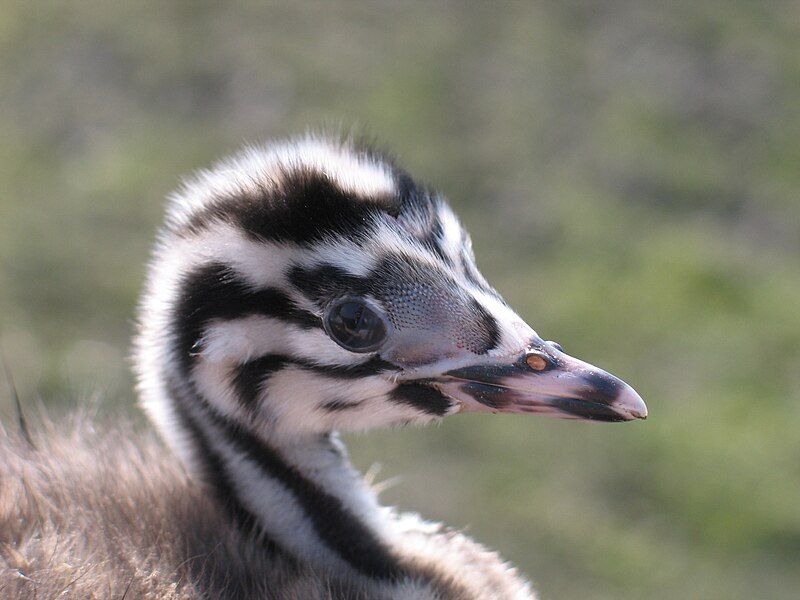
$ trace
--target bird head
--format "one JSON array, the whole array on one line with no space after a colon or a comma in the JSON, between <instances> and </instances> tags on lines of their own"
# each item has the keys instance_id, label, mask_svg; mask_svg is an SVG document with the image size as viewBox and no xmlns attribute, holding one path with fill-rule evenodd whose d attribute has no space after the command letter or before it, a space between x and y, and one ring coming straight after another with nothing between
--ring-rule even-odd
<instances>
[{"instance_id":1,"label":"bird head","mask_svg":"<svg viewBox=\"0 0 800 600\"><path fill-rule=\"evenodd\" d=\"M442 195L416 182L388 157L348 142L306 138L264 148L251 148L190 180L174 197L151 269L143 306L137 353L138 370L145 401L157 420L167 418L163 404L181 388L228 417L251 426L290 433L350 430L432 420L458 412L521 413L600 421L625 421L647 417L647 408L637 393L619 378L567 354L558 343L543 340L494 290L477 269L470 238Z\"/></svg>"}]
</instances>

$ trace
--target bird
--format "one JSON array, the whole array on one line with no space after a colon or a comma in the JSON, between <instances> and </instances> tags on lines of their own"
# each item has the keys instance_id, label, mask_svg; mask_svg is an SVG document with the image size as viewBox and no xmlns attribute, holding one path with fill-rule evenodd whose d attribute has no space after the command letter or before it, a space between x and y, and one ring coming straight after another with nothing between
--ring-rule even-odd
<instances>
[{"instance_id":1,"label":"bird","mask_svg":"<svg viewBox=\"0 0 800 600\"><path fill-rule=\"evenodd\" d=\"M170 198L149 266L138 312L133 358L140 403L157 433L124 419L81 414L58 422L45 416L31 433L0 430L0 588L2 597L337 599L535 599L531 582L501 557L459 531L380 504L374 486L352 467L340 434L377 428L432 423L459 412L532 414L607 422L645 419L648 410L638 393L621 379L567 354L558 343L540 338L478 271L470 237L442 193L413 179L392 156L354 138L308 135L246 148L189 178Z\"/></svg>"}]
</instances>

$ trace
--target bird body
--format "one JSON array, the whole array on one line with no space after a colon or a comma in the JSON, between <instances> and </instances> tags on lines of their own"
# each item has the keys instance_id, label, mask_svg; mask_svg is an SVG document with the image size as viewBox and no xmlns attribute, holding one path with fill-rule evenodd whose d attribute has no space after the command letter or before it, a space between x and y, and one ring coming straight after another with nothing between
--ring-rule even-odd
<instances>
[{"instance_id":1,"label":"bird body","mask_svg":"<svg viewBox=\"0 0 800 600\"><path fill-rule=\"evenodd\" d=\"M47 458L4 441L15 466L0 474L16 482L16 496L44 497L48 502L28 501L29 512L16 516L5 496L0 504L4 521L50 523L53 529L68 527L63 515L77 511L88 528L93 512L123 515L126 523L147 512L142 536L118 545L143 555L166 546L167 566L136 568L136 560L129 558L131 586L147 574L187 597L346 598L531 598L530 584L500 558L463 535L380 506L375 493L352 467L337 432L434 421L463 410L544 414L609 421L643 418L647 411L637 394L621 380L565 354L558 344L541 340L477 271L469 237L441 195L417 183L386 156L351 142L308 137L247 150L188 181L173 197L152 260L140 310L135 359L140 395L146 412L186 469L187 475L150 441L145 446L129 438L99 461L110 468L102 480L126 487L104 496L96 512L80 503L98 482L85 473L70 481L56 474L70 458L49 436ZM123 535L127 528L112 519L93 532L107 542L98 556L107 556L110 532ZM31 487L27 470L49 472L50 491ZM77 483L72 507L59 506L50 496ZM3 541L24 560L23 541ZM91 448L86 448L85 466L91 463Z\"/></svg>"},{"instance_id":2,"label":"bird body","mask_svg":"<svg viewBox=\"0 0 800 600\"><path fill-rule=\"evenodd\" d=\"M386 509L386 518L396 520L402 551L412 551L436 567L433 580L410 579L399 585L314 566L291 558L231 524L228 514L220 509L218 500L171 456L159 438L116 415L103 418L73 415L67 423L47 421L33 430L34 450L21 435L0 430L0 573L0 599L27 600L32 598L186 600L202 598L241 600L388 600L398 598L529 598L525 581L498 556L460 533Z\"/></svg>"}]
</instances>

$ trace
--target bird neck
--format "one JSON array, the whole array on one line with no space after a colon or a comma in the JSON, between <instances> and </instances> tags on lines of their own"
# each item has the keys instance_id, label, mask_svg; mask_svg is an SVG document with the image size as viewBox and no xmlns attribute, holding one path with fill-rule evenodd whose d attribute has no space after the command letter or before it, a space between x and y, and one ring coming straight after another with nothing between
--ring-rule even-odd
<instances>
[{"instance_id":1,"label":"bird neck","mask_svg":"<svg viewBox=\"0 0 800 600\"><path fill-rule=\"evenodd\" d=\"M317 568L380 580L397 581L409 574L401 562L395 545L397 529L389 511L378 504L376 496L349 462L345 447L335 432L292 436L279 435L247 428L220 413L209 403L188 398L185 391L173 395L175 417L182 431L177 437L191 442L182 446L182 453L193 471L214 490L218 498L240 528L252 533L266 546Z\"/></svg>"}]
</instances>

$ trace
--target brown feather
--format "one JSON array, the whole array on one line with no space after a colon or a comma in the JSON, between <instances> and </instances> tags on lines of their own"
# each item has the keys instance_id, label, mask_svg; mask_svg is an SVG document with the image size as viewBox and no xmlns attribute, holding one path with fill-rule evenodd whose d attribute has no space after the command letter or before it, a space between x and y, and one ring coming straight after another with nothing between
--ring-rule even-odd
<instances>
[{"instance_id":1,"label":"brown feather","mask_svg":"<svg viewBox=\"0 0 800 600\"><path fill-rule=\"evenodd\" d=\"M31 431L36 449L19 434L0 426L0 597L9 600L40 598L92 599L121 598L184 600L199 598L285 600L377 599L393 597L389 586L344 580L336 574L318 573L268 552L232 526L204 488L193 481L152 431L136 429L126 418L97 420L81 413L57 424L43 415ZM428 547L426 554L440 556L436 579L430 587L410 582L402 598L510 598L526 589L525 583L499 557L456 531L408 531L409 547L419 546L420 535Z\"/></svg>"}]
</instances>

